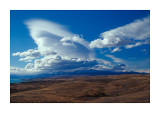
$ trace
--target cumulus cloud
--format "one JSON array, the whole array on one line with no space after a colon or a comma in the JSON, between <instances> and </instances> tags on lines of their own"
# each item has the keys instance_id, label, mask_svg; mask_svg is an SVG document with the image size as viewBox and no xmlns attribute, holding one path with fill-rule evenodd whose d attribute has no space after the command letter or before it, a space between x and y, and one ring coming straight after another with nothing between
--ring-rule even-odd
<instances>
[{"instance_id":1,"label":"cumulus cloud","mask_svg":"<svg viewBox=\"0 0 160 113\"><path fill-rule=\"evenodd\" d=\"M12 55L14 56L18 56L20 57L19 61L31 62L26 65L25 68L11 68L11 73L15 73L20 74L23 70L25 74L29 72L29 74L33 72L33 74L42 73L48 73L60 71L68 71L85 68L90 68L98 64L98 61L94 60L94 56L93 51L89 46L89 42L86 41L78 35L70 32L70 31L63 26L59 24L52 22L44 20L37 19L35 20L29 20L25 22L26 25L30 32L30 35L37 45L37 49L30 49L26 51L22 52L13 53Z\"/></svg>"},{"instance_id":2,"label":"cumulus cloud","mask_svg":"<svg viewBox=\"0 0 160 113\"><path fill-rule=\"evenodd\" d=\"M77 70L90 69L91 69L97 65L99 64L99 62L98 60L94 60L81 58L62 57L58 55L50 55L46 56L40 59L36 59L33 63L29 63L24 67L26 68L11 67L10 72L11 70L11 74L22 75L35 75L45 73L50 73L62 71L65 72L69 72Z\"/></svg>"},{"instance_id":3,"label":"cumulus cloud","mask_svg":"<svg viewBox=\"0 0 160 113\"><path fill-rule=\"evenodd\" d=\"M41 59L38 59L33 62L35 63L29 64L24 68L28 69L32 69L30 68L37 70L46 70L50 72L63 71L73 71L73 70L81 68L81 69L84 68L90 68L98 64L99 63L95 60L86 60L78 58L60 57L62 56L55 55L53 56L48 56Z\"/></svg>"},{"instance_id":4,"label":"cumulus cloud","mask_svg":"<svg viewBox=\"0 0 160 113\"><path fill-rule=\"evenodd\" d=\"M127 49L134 47L139 46L143 44L146 44L146 41L148 41L150 36L150 17L147 17L142 19L136 20L135 21L131 23L118 28L107 31L103 33L101 33L100 38L95 40L90 43L90 48L100 48L113 47L117 48L124 46L126 46Z\"/></svg>"},{"instance_id":5,"label":"cumulus cloud","mask_svg":"<svg viewBox=\"0 0 160 113\"><path fill-rule=\"evenodd\" d=\"M10 67L10 74L13 75L37 75L42 73L42 70L26 69L24 68L14 67Z\"/></svg>"},{"instance_id":6,"label":"cumulus cloud","mask_svg":"<svg viewBox=\"0 0 160 113\"><path fill-rule=\"evenodd\" d=\"M35 57L27 56L24 58L20 58L19 61L30 62L32 62L33 59L35 59Z\"/></svg>"},{"instance_id":7,"label":"cumulus cloud","mask_svg":"<svg viewBox=\"0 0 160 113\"><path fill-rule=\"evenodd\" d=\"M13 56L17 56L24 57L29 56L36 57L40 56L40 52L38 50L34 49L29 49L29 50L22 52L17 52L12 54Z\"/></svg>"},{"instance_id":8,"label":"cumulus cloud","mask_svg":"<svg viewBox=\"0 0 160 113\"><path fill-rule=\"evenodd\" d=\"M14 56L18 56L23 57L25 58L20 58L19 61L32 62L32 60L39 57L40 55L40 51L35 49L29 49L29 50L22 52L18 52L11 54Z\"/></svg>"}]
</instances>

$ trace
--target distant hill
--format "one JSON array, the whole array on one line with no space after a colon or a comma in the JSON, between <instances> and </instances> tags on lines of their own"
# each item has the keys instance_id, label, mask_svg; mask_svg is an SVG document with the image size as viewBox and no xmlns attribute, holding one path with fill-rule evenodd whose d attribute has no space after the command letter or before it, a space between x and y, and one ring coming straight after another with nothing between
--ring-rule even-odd
<instances>
[{"instance_id":1,"label":"distant hill","mask_svg":"<svg viewBox=\"0 0 160 113\"><path fill-rule=\"evenodd\" d=\"M80 75L87 76L91 76L106 75L114 75L129 74L149 74L147 73L133 72L134 71L124 72L119 72L104 70L95 70L91 69L89 70L79 70L71 72L60 72L48 74L31 75L11 75L10 78L13 79L28 79L43 78L48 78L57 77L55 78L60 77L65 77L80 76Z\"/></svg>"}]
</instances>

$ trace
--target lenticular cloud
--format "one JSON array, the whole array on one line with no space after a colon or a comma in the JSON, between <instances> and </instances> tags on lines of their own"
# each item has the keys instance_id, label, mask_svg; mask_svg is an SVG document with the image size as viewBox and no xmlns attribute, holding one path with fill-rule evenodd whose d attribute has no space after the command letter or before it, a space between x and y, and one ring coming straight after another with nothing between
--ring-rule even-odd
<instances>
[{"instance_id":1,"label":"lenticular cloud","mask_svg":"<svg viewBox=\"0 0 160 113\"><path fill-rule=\"evenodd\" d=\"M30 21L26 21L25 25L26 24L30 32L30 34L33 39L38 46L38 50L43 54L54 52L60 55L60 56L64 56L78 58L83 58L87 59L92 57L92 53L91 50L88 45L88 42L81 38L79 36L68 31L64 26L60 25L59 24L44 20L28 20Z\"/></svg>"},{"instance_id":2,"label":"lenticular cloud","mask_svg":"<svg viewBox=\"0 0 160 113\"><path fill-rule=\"evenodd\" d=\"M89 68L94 66L97 65L97 61L95 61L94 56L92 49L88 46L89 42L86 41L82 38L77 35L72 33L69 31L63 26L56 23L44 20L40 20L35 19L37 20L29 20L25 22L26 25L30 32L30 35L34 41L37 45L37 49L30 49L26 51L22 52L13 53L13 56L18 56L22 57L18 60L20 61L31 62L26 65L24 69L19 68L15 68L10 71L15 74L15 73L22 74L21 71L30 74L48 73L60 71L72 71L77 69L84 68L88 67Z\"/></svg>"}]
</instances>

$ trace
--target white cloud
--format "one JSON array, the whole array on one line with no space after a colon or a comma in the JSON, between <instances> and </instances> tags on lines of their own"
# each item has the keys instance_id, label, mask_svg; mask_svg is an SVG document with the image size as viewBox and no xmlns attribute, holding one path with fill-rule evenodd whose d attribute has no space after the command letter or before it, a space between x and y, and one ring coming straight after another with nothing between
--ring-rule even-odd
<instances>
[{"instance_id":1,"label":"white cloud","mask_svg":"<svg viewBox=\"0 0 160 113\"><path fill-rule=\"evenodd\" d=\"M34 49L30 49L27 51L22 52L18 52L11 54L14 56L18 56L23 57L25 58L20 58L19 61L32 62L33 59L37 58L41 55L39 50Z\"/></svg>"},{"instance_id":2,"label":"white cloud","mask_svg":"<svg viewBox=\"0 0 160 113\"><path fill-rule=\"evenodd\" d=\"M26 51L22 52L13 53L12 55L14 56L18 56L20 57L19 61L23 61L28 62L25 68L11 67L11 74L24 75L33 75L45 73L51 73L61 71L72 71L80 69L100 69L105 70L115 68L117 71L118 69L122 70L123 65L120 65L116 67L111 63L107 61L100 59L96 59L94 56L93 50L90 48L94 48L96 47L100 48L107 47L115 47L112 52L120 51L120 45L129 48L137 46L139 46L133 43L129 43L134 39L139 41L137 42L142 43L141 40L143 40L143 44L144 43L148 42L146 41L148 35L142 35L144 31L140 30L145 22L143 21L147 21L147 18L142 20L138 20L132 23L122 27L109 31L102 33L101 36L104 39L98 39L94 41L92 41L89 46L89 44L86 40L80 37L76 34L74 34L69 31L63 26L56 23L44 20L30 20L26 22L27 27L30 31L30 35L37 45L37 49L30 49ZM118 63L124 63L125 61L119 58L117 58L112 55L105 55L110 58L115 62ZM135 37L134 33L137 33L138 37ZM136 32L137 27L137 25L139 30L137 31ZM130 28L130 30L126 30ZM147 28L146 26L145 29ZM142 32L137 32L140 31ZM130 33L132 34L127 34Z\"/></svg>"},{"instance_id":3,"label":"white cloud","mask_svg":"<svg viewBox=\"0 0 160 113\"><path fill-rule=\"evenodd\" d=\"M142 45L144 43L138 42L137 43L129 45L127 45L124 47L128 49L131 48L136 47Z\"/></svg>"},{"instance_id":4,"label":"white cloud","mask_svg":"<svg viewBox=\"0 0 160 113\"><path fill-rule=\"evenodd\" d=\"M125 60L118 58L112 55L104 55L112 59L114 62L119 63L125 63Z\"/></svg>"},{"instance_id":5,"label":"white cloud","mask_svg":"<svg viewBox=\"0 0 160 113\"><path fill-rule=\"evenodd\" d=\"M63 57L56 55L52 56L48 56L38 60L35 60L33 64L28 64L30 65L25 68L32 68L36 70L45 70L43 71L47 70L49 72L64 71L69 71L81 68L89 68L94 66L98 64L96 60L86 60L78 58L71 58Z\"/></svg>"},{"instance_id":6,"label":"white cloud","mask_svg":"<svg viewBox=\"0 0 160 113\"><path fill-rule=\"evenodd\" d=\"M76 46L71 42L62 42L62 45L67 46L72 46L76 48Z\"/></svg>"},{"instance_id":7,"label":"white cloud","mask_svg":"<svg viewBox=\"0 0 160 113\"><path fill-rule=\"evenodd\" d=\"M135 21L131 23L118 28L107 31L103 33L101 33L100 37L102 38L98 39L97 39L91 42L89 46L91 47L89 48L99 48L114 47L118 48L116 47L126 46L131 44L134 46L129 46L129 48L135 47L140 45L143 44L147 44L146 43L142 43L143 42L146 40L148 40L150 36L150 19L151 18L147 17L140 20L135 20ZM142 44L137 44L134 43L137 43L137 41Z\"/></svg>"},{"instance_id":8,"label":"white cloud","mask_svg":"<svg viewBox=\"0 0 160 113\"><path fill-rule=\"evenodd\" d=\"M32 62L33 59L35 59L35 57L32 57L28 56L24 58L20 58L19 61L30 62Z\"/></svg>"},{"instance_id":9,"label":"white cloud","mask_svg":"<svg viewBox=\"0 0 160 113\"><path fill-rule=\"evenodd\" d=\"M51 73L60 71L67 72L73 71L81 69L89 69L97 65L98 63L98 61L96 60L87 59L79 58L63 57L62 57L58 55L48 55L40 59L36 59L33 63L29 63L24 67L26 68L11 67L10 72L11 70L11 74L22 75L35 75L45 73Z\"/></svg>"},{"instance_id":10,"label":"white cloud","mask_svg":"<svg viewBox=\"0 0 160 113\"><path fill-rule=\"evenodd\" d=\"M89 49L90 49L89 46L89 42L85 41L82 37L81 39L78 35L76 35L72 37L65 37L60 40L62 42L66 42L71 41L72 43L76 42L74 43L78 43Z\"/></svg>"},{"instance_id":11,"label":"white cloud","mask_svg":"<svg viewBox=\"0 0 160 113\"><path fill-rule=\"evenodd\" d=\"M106 70L110 71L112 68L109 67L104 65L97 65L92 68L89 69L98 70L105 70L106 72Z\"/></svg>"},{"instance_id":12,"label":"white cloud","mask_svg":"<svg viewBox=\"0 0 160 113\"><path fill-rule=\"evenodd\" d=\"M38 46L37 49L30 49L26 51L22 52L13 53L12 55L22 57L18 60L20 61L31 62L26 65L25 68L17 68L15 67L11 69L11 73L15 73L19 74L24 72L25 75L28 71L30 75L33 71L33 74L42 73L49 73L59 71L67 71L74 70L78 68L89 68L94 66L97 65L97 61L94 60L94 55L92 49L89 48L89 42L85 41L84 39L79 37L78 35L74 34L69 31L63 26L56 23L44 20L30 20L25 23L30 32L30 34L32 38Z\"/></svg>"},{"instance_id":13,"label":"white cloud","mask_svg":"<svg viewBox=\"0 0 160 113\"><path fill-rule=\"evenodd\" d=\"M93 53L91 49L88 46L88 42L81 38L77 36L77 35L70 32L63 26L56 23L44 20L30 20L26 22L26 24L30 31L30 34L33 39L38 46L38 50L42 53L41 54L48 52L50 50L51 50L56 53L60 55L61 56L65 56L79 58L89 58L93 57ZM75 46L70 46L73 45ZM73 43L70 43L71 42Z\"/></svg>"},{"instance_id":14,"label":"white cloud","mask_svg":"<svg viewBox=\"0 0 160 113\"><path fill-rule=\"evenodd\" d=\"M121 49L119 48L114 48L112 51L112 53L119 51L121 51Z\"/></svg>"},{"instance_id":15,"label":"white cloud","mask_svg":"<svg viewBox=\"0 0 160 113\"><path fill-rule=\"evenodd\" d=\"M26 57L26 56L39 57L40 56L40 52L38 50L34 49L29 49L29 50L22 52L18 52L11 54L14 56Z\"/></svg>"},{"instance_id":16,"label":"white cloud","mask_svg":"<svg viewBox=\"0 0 160 113\"><path fill-rule=\"evenodd\" d=\"M37 75L42 73L42 70L26 69L25 68L13 67L11 65L10 70L10 74L13 75Z\"/></svg>"}]
</instances>

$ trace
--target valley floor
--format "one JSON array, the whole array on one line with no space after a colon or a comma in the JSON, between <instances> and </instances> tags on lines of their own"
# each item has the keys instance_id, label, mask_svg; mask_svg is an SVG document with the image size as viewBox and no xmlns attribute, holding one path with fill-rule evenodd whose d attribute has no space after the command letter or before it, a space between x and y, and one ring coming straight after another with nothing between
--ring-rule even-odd
<instances>
[{"instance_id":1,"label":"valley floor","mask_svg":"<svg viewBox=\"0 0 160 113\"><path fill-rule=\"evenodd\" d=\"M133 74L131 75L123 75L101 76L86 76L78 77L66 78L62 78L38 79L33 80L35 81L20 83L15 83L10 85L10 102L13 103L149 103L150 101L150 76L148 75Z\"/></svg>"}]
</instances>

